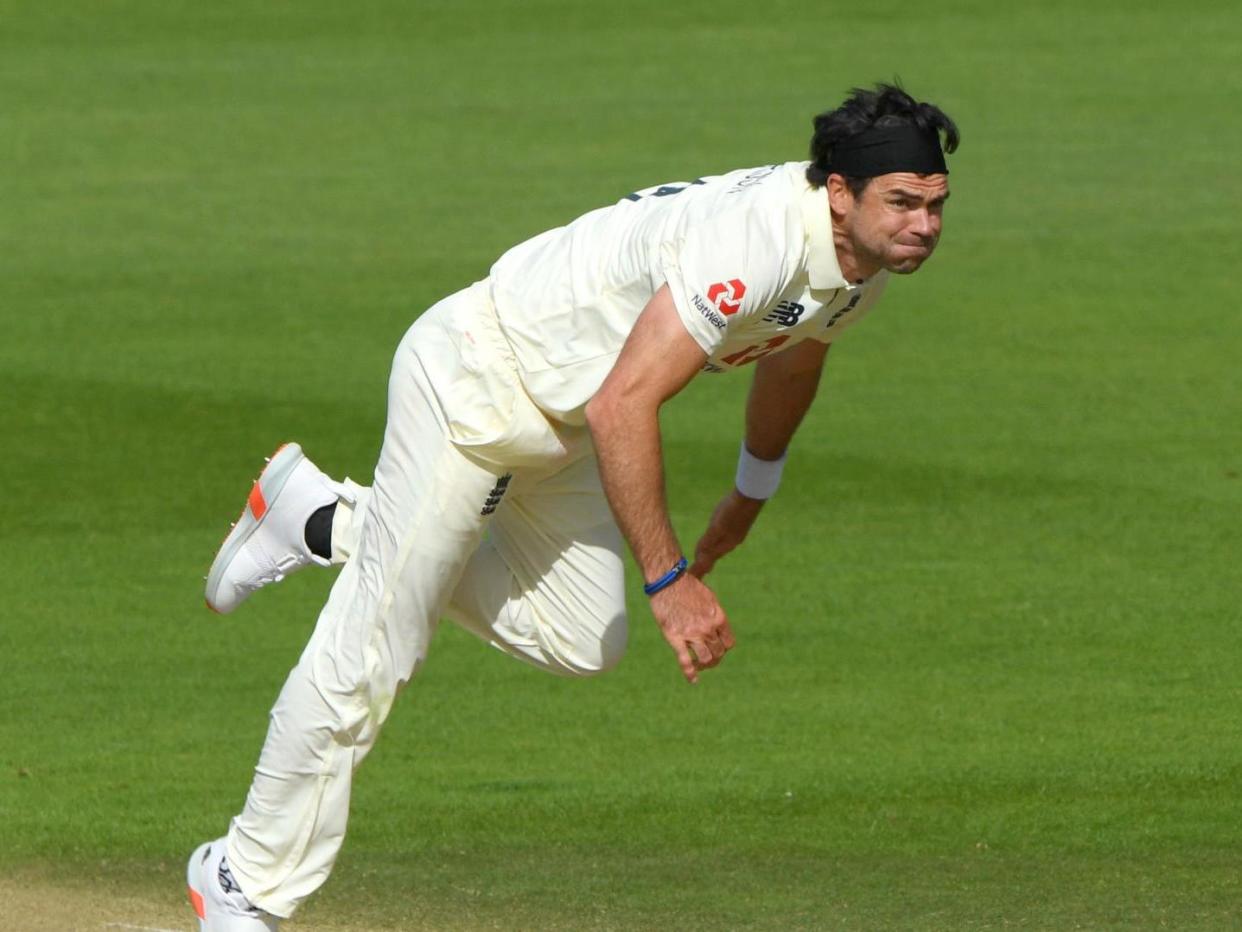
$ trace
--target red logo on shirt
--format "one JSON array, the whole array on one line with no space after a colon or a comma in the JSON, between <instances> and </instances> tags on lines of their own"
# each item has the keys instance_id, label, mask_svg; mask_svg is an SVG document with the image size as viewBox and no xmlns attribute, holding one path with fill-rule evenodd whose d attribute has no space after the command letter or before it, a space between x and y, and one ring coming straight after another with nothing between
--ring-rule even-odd
<instances>
[{"instance_id":1,"label":"red logo on shirt","mask_svg":"<svg viewBox=\"0 0 1242 932\"><path fill-rule=\"evenodd\" d=\"M707 298L726 316L736 313L740 308L740 303L746 292L746 287L741 280L734 279L724 283L716 283L710 286L707 291Z\"/></svg>"}]
</instances>

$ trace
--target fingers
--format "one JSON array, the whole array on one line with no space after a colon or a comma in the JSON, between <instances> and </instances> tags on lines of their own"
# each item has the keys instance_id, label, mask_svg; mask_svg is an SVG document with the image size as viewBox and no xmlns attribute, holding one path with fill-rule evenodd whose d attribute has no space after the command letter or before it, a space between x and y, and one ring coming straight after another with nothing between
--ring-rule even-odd
<instances>
[{"instance_id":1,"label":"fingers","mask_svg":"<svg viewBox=\"0 0 1242 932\"><path fill-rule=\"evenodd\" d=\"M716 667L723 659L725 654L735 645L736 641L726 621L714 632L699 640L693 640L686 642L694 656L695 665L697 669L708 669Z\"/></svg>"},{"instance_id":2,"label":"fingers","mask_svg":"<svg viewBox=\"0 0 1242 932\"><path fill-rule=\"evenodd\" d=\"M717 560L717 556L710 545L707 533L696 544L693 563L687 572L700 579L710 572Z\"/></svg>"},{"instance_id":3,"label":"fingers","mask_svg":"<svg viewBox=\"0 0 1242 932\"><path fill-rule=\"evenodd\" d=\"M688 643L690 650L694 656L696 669L707 669L716 665L719 661L713 655L709 647L703 641L692 641Z\"/></svg>"},{"instance_id":4,"label":"fingers","mask_svg":"<svg viewBox=\"0 0 1242 932\"><path fill-rule=\"evenodd\" d=\"M714 540L709 543L704 540L696 547L694 563L688 571L697 577L701 578L711 571L719 560L733 550L736 545L731 542L720 540Z\"/></svg>"},{"instance_id":5,"label":"fingers","mask_svg":"<svg viewBox=\"0 0 1242 932\"><path fill-rule=\"evenodd\" d=\"M697 672L695 663L689 649L684 644L680 646L673 645L679 665L685 677L690 683L695 684L698 682Z\"/></svg>"},{"instance_id":6,"label":"fingers","mask_svg":"<svg viewBox=\"0 0 1242 932\"><path fill-rule=\"evenodd\" d=\"M719 664L728 648L724 646L723 641L717 638L706 640L689 640L677 642L672 645L683 674L690 683L698 684L698 671L713 668Z\"/></svg>"},{"instance_id":7,"label":"fingers","mask_svg":"<svg viewBox=\"0 0 1242 932\"><path fill-rule=\"evenodd\" d=\"M675 654L679 666L688 683L697 683L699 671L716 667L736 642L724 612L711 590L697 579L693 567L688 577L676 586L670 587L653 596L651 604L664 636ZM713 560L700 553L696 555L696 566L700 568L705 562L709 570Z\"/></svg>"}]
</instances>

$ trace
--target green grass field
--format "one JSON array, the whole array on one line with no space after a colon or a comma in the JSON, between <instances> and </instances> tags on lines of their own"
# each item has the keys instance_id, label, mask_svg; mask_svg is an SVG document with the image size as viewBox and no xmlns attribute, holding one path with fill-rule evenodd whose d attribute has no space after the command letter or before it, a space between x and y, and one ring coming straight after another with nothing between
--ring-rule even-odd
<instances>
[{"instance_id":1,"label":"green grass field","mask_svg":"<svg viewBox=\"0 0 1242 932\"><path fill-rule=\"evenodd\" d=\"M622 667L595 682L565 682L522 667L446 625L357 782L351 833L333 879L290 928L355 930L1224 929L1242 925L1242 611L1242 320L1239 316L1242 14L1233 3L1049 3L1013 11L966 0L920 9L885 0L854 11L813 3L362 3L0 2L0 535L5 593L0 642L0 929L192 926L181 898L183 858L241 807L273 699L309 632L332 575L304 573L224 619L203 609L200 580L263 455L295 438L327 469L366 481L379 446L388 363L398 338L421 308L482 275L505 247L643 185L804 156L811 114L835 105L852 85L895 77L952 113L964 131L941 250L922 273L894 282L881 308L833 351L822 396L795 445L786 482L748 543L713 576L740 646L695 689L684 684L631 578L631 651ZM731 479L747 379L699 379L665 414L671 501L687 547ZM54 910L83 901L71 923Z\"/></svg>"}]
</instances>

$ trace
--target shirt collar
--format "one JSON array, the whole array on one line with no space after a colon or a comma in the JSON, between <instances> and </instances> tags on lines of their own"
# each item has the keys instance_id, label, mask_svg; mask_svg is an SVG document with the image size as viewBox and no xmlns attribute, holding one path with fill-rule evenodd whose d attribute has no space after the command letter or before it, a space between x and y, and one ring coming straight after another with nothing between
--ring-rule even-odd
<instances>
[{"instance_id":1,"label":"shirt collar","mask_svg":"<svg viewBox=\"0 0 1242 932\"><path fill-rule=\"evenodd\" d=\"M826 188L813 188L805 182L800 201L807 241L807 268L811 289L835 289L852 287L843 277L840 269L831 228Z\"/></svg>"}]
</instances>

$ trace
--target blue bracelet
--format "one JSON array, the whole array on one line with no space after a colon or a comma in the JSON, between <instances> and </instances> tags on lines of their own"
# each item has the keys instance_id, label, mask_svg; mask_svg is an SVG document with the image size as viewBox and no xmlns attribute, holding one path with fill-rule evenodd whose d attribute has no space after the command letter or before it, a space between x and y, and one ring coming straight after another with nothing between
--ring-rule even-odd
<instances>
[{"instance_id":1,"label":"blue bracelet","mask_svg":"<svg viewBox=\"0 0 1242 932\"><path fill-rule=\"evenodd\" d=\"M646 595L651 596L673 584L686 572L688 565L686 557L682 556L672 569L655 581L644 584L644 591Z\"/></svg>"}]
</instances>

